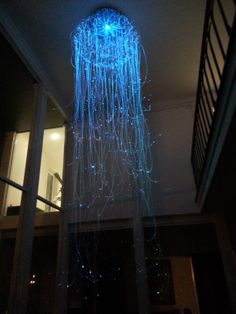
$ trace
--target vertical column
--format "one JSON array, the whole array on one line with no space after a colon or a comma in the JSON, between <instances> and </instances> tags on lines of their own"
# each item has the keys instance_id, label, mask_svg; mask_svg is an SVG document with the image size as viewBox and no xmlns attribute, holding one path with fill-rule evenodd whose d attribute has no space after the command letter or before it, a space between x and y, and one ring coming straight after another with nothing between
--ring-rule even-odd
<instances>
[{"instance_id":1,"label":"vertical column","mask_svg":"<svg viewBox=\"0 0 236 314\"><path fill-rule=\"evenodd\" d=\"M66 141L65 146L63 178L62 209L60 220L58 242L57 266L56 281L55 301L54 310L54 314L67 314L67 295L68 273L69 254L68 250L69 246L69 235L68 216L70 208L70 203L72 199L72 186L71 188L72 180L72 168L73 146L73 136L72 129L67 126L66 131Z\"/></svg>"},{"instance_id":2,"label":"vertical column","mask_svg":"<svg viewBox=\"0 0 236 314\"><path fill-rule=\"evenodd\" d=\"M26 313L27 305L28 290L30 274L31 261L33 238L34 222L38 188L38 184L42 149L43 132L47 98L46 92L41 84L36 85L35 94L34 113L31 130L29 141L28 153L27 157L24 184L26 191L22 196L21 208L19 216L19 220L16 238L15 251L11 284L8 309L8 314L22 314Z\"/></svg>"},{"instance_id":3,"label":"vertical column","mask_svg":"<svg viewBox=\"0 0 236 314\"><path fill-rule=\"evenodd\" d=\"M148 287L146 267L145 256L145 249L144 236L142 218L141 210L139 206L138 202L136 202L136 207L134 211L133 224L133 230L134 252L136 268L136 283L138 303L138 314L149 314L149 304Z\"/></svg>"},{"instance_id":4,"label":"vertical column","mask_svg":"<svg viewBox=\"0 0 236 314\"><path fill-rule=\"evenodd\" d=\"M68 231L68 225L67 210L64 208L63 212L60 213L61 217L60 218L59 230L58 241L57 264L56 279L56 284L54 310L54 314L67 314L67 295L68 273L68 262L69 264L68 257L69 253L68 252L69 241L68 236L69 236Z\"/></svg>"},{"instance_id":5,"label":"vertical column","mask_svg":"<svg viewBox=\"0 0 236 314\"><path fill-rule=\"evenodd\" d=\"M16 133L14 132L8 132L4 138L3 149L1 160L0 169L0 175L4 177L9 178L9 175L12 158L13 149L15 138ZM5 200L7 192L8 186L0 181L0 215L4 215L5 214L4 209L5 211Z\"/></svg>"},{"instance_id":6,"label":"vertical column","mask_svg":"<svg viewBox=\"0 0 236 314\"><path fill-rule=\"evenodd\" d=\"M221 255L225 275L229 293L231 303L232 313L236 314L236 256L234 251L233 250L230 239L227 226L225 221L224 214L223 212L217 212L216 214L215 221L216 229Z\"/></svg>"}]
</instances>

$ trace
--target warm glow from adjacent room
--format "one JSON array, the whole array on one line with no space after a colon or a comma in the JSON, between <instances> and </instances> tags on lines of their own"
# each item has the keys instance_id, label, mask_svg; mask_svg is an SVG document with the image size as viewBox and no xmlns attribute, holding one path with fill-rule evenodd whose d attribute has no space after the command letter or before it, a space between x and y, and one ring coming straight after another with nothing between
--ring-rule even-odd
<instances>
[{"instance_id":1,"label":"warm glow from adjacent room","mask_svg":"<svg viewBox=\"0 0 236 314\"><path fill-rule=\"evenodd\" d=\"M54 132L50 134L50 139L54 141L56 141L60 139L61 137L61 136L58 132Z\"/></svg>"}]
</instances>

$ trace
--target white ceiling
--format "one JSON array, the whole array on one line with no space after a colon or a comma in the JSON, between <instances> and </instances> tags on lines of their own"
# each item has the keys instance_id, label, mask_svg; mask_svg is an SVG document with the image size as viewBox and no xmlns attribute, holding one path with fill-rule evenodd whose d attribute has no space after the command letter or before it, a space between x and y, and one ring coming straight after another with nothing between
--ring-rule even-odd
<instances>
[{"instance_id":1,"label":"white ceiling","mask_svg":"<svg viewBox=\"0 0 236 314\"><path fill-rule=\"evenodd\" d=\"M142 43L146 52L147 58L150 83L147 84L143 91L144 96L152 94L151 99L154 107L161 101L189 98L195 96L197 82L205 6L205 0L122 0L118 1L112 0L103 1L99 0L49 0L45 1L29 0L0 0L1 8L8 17L13 21L23 38L29 46L57 89L61 92L67 105L73 101L73 69L70 62L71 49L70 44L70 34L81 20L91 14L99 7L112 7L117 9L127 16L133 23L141 36Z\"/></svg>"}]
</instances>

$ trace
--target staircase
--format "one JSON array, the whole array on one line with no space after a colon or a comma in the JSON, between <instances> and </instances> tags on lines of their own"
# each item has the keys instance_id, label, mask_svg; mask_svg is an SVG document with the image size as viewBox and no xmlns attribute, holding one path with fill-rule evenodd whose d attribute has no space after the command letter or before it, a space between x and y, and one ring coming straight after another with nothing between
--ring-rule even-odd
<instances>
[{"instance_id":1,"label":"staircase","mask_svg":"<svg viewBox=\"0 0 236 314\"><path fill-rule=\"evenodd\" d=\"M236 106L236 1L231 0L227 1L215 0L207 0L206 9L200 64L195 111L191 159L197 190L196 201L202 207L213 178L214 174L223 146Z\"/></svg>"}]
</instances>

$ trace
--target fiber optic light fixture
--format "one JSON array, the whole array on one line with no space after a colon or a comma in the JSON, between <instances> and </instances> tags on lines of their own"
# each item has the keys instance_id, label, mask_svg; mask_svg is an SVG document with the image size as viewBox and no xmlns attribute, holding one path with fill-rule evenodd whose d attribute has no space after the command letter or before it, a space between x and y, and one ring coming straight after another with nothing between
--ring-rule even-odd
<instances>
[{"instance_id":1,"label":"fiber optic light fixture","mask_svg":"<svg viewBox=\"0 0 236 314\"><path fill-rule=\"evenodd\" d=\"M75 71L75 101L73 131L75 135L74 166L74 173L76 181L74 195L80 208L88 206L94 206L97 202L106 203L115 199L121 186L128 181L130 193L134 185L137 192L146 205L149 204L152 165L150 151L150 137L144 116L141 92L141 83L140 66L142 49L139 35L126 16L113 9L104 8L98 10L79 24L72 35L73 54L72 58Z\"/></svg>"},{"instance_id":2,"label":"fiber optic light fixture","mask_svg":"<svg viewBox=\"0 0 236 314\"><path fill-rule=\"evenodd\" d=\"M104 8L97 11L79 24L72 35L73 55L73 64L75 68L75 102L73 130L75 137L74 173L77 181L75 194L81 207L92 206L98 201L115 199L116 189L123 184L127 177L131 185L136 186L137 192L147 205L150 197L151 172L152 166L150 151L150 141L143 110L141 91L140 63L142 50L139 35L126 16L113 9Z\"/></svg>"},{"instance_id":3,"label":"fiber optic light fixture","mask_svg":"<svg viewBox=\"0 0 236 314\"><path fill-rule=\"evenodd\" d=\"M74 67L75 93L74 112L72 130L74 137L74 148L72 162L72 201L70 205L74 211L75 222L86 220L90 209L97 211L97 218L98 228L104 207L111 211L113 206L107 207L112 203L139 199L140 207L148 213L152 210L151 201L152 165L150 136L144 114L141 91L141 85L140 64L143 51L140 41L140 36L126 16L113 9L104 8L98 10L80 23L72 34L72 62ZM76 262L78 267L85 278L89 278L93 283L96 279L89 262L81 256L80 247L89 247L89 239L82 235L77 236L80 227L75 223L75 236ZM94 250L98 247L94 244ZM89 255L93 254L90 249Z\"/></svg>"}]
</instances>

